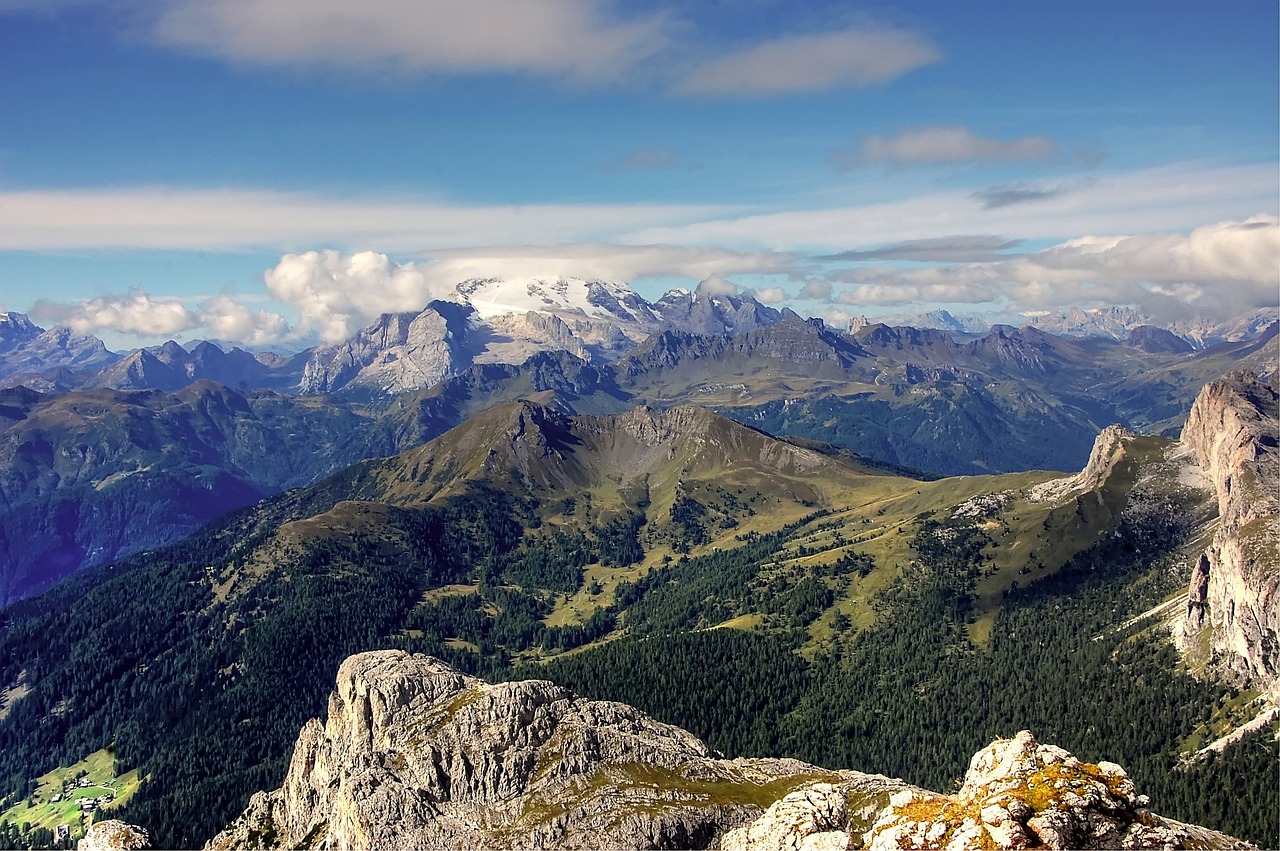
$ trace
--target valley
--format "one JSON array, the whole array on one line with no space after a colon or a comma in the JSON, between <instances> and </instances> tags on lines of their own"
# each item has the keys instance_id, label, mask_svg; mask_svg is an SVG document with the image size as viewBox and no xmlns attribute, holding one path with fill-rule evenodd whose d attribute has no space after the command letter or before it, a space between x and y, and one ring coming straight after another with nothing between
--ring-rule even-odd
<instances>
[{"instance_id":1,"label":"valley","mask_svg":"<svg viewBox=\"0 0 1280 851\"><path fill-rule=\"evenodd\" d=\"M547 678L590 698L621 701L692 732L726 755L791 756L828 768L866 767L933 789L946 788L989 737L1030 729L1089 760L1119 760L1169 815L1265 842L1274 790L1267 768L1273 731L1265 726L1208 761L1178 761L1252 715L1247 705L1268 688L1261 679L1197 679L1169 642L1170 623L1185 610L1189 567L1205 547L1220 507L1188 448L1167 438L1107 428L1076 475L1033 472L947 478L907 477L901 469L808 441L785 442L704 408L683 406L586 417L527 401L496 404L433 440L389 458L368 460L226 516L188 539L73 576L40 597L8 607L0 640L1 679L26 689L0 722L0 775L11 797L25 787L31 767L67 765L111 742L120 766L152 777L119 812L167 846L198 846L227 824L251 791L277 785L300 725L323 712L333 669L352 653L383 647L424 654L496 681ZM1264 439L1276 420L1255 390Z\"/></svg>"}]
</instances>

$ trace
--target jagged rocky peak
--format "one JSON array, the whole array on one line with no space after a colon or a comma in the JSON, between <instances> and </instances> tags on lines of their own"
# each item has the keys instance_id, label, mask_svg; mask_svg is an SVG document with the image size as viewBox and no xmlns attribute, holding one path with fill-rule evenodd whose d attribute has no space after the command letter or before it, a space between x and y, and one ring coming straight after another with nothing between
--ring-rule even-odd
<instances>
[{"instance_id":1,"label":"jagged rocky peak","mask_svg":"<svg viewBox=\"0 0 1280 851\"><path fill-rule=\"evenodd\" d=\"M27 315L15 312L0 312L0 351L38 337L44 330L31 322Z\"/></svg>"},{"instance_id":2,"label":"jagged rocky peak","mask_svg":"<svg viewBox=\"0 0 1280 851\"><path fill-rule=\"evenodd\" d=\"M715 415L705 409L692 406L679 406L663 411L641 405L612 419L611 423L643 444L653 446L687 435L704 434Z\"/></svg>"},{"instance_id":3,"label":"jagged rocky peak","mask_svg":"<svg viewBox=\"0 0 1280 851\"><path fill-rule=\"evenodd\" d=\"M974 755L958 793L944 796L912 789L897 793L863 837L863 846L871 851L908 848L1085 849L1174 848L1248 848L1253 846L1215 831L1170 820L1151 813L1147 796L1139 795L1124 769L1113 763L1086 764L1061 748L1040 744L1028 730L1009 740L999 740Z\"/></svg>"},{"instance_id":4,"label":"jagged rocky peak","mask_svg":"<svg viewBox=\"0 0 1280 851\"><path fill-rule=\"evenodd\" d=\"M1181 649L1222 677L1256 686L1269 693L1272 703L1280 703L1280 447L1280 392L1249 371L1234 372L1206 385L1192 407L1182 434L1182 444L1194 457L1216 492L1220 519L1212 541L1193 565L1185 614L1174 626L1175 639ZM1202 658L1206 644L1209 658Z\"/></svg>"},{"instance_id":5,"label":"jagged rocky peak","mask_svg":"<svg viewBox=\"0 0 1280 851\"><path fill-rule=\"evenodd\" d=\"M387 393L393 393L425 387L456 373L471 362L467 348L472 308L434 300L419 313L387 313L345 342L311 350L298 388L305 393L333 392L350 387Z\"/></svg>"},{"instance_id":6,"label":"jagged rocky peak","mask_svg":"<svg viewBox=\"0 0 1280 851\"><path fill-rule=\"evenodd\" d=\"M761 851L918 847L973 847L963 839L984 837L988 848L1157 847L1248 848L1229 836L1156 817L1119 766L1085 764L1058 748L1042 746L1027 732L976 755L958 796L939 796L884 776L825 769L790 759L721 759L700 740L680 728L663 724L624 704L586 700L551 682L534 680L489 685L427 656L380 650L349 657L339 671L326 722L311 720L302 728L282 788L253 795L246 810L205 848L710 848Z\"/></svg>"},{"instance_id":7,"label":"jagged rocky peak","mask_svg":"<svg viewBox=\"0 0 1280 851\"><path fill-rule=\"evenodd\" d=\"M211 848L316 847L343 848L613 848L708 847L727 830L757 817L769 802L815 782L842 784L867 799L885 799L906 785L884 777L826 770L792 760L719 758L696 737L622 704L584 700L549 682L535 680L492 685L465 675L430 657L383 651L355 655L342 664L325 723L313 719L302 729L282 788L253 796L246 811L207 845Z\"/></svg>"},{"instance_id":8,"label":"jagged rocky peak","mask_svg":"<svg viewBox=\"0 0 1280 851\"><path fill-rule=\"evenodd\" d=\"M1055 502L1073 493L1095 489L1101 485L1124 455L1126 445L1138 437L1135 433L1117 423L1102 430L1095 439L1088 461L1083 469L1076 475L1054 480L1038 485L1031 489L1030 495L1033 500L1043 502Z\"/></svg>"}]
</instances>

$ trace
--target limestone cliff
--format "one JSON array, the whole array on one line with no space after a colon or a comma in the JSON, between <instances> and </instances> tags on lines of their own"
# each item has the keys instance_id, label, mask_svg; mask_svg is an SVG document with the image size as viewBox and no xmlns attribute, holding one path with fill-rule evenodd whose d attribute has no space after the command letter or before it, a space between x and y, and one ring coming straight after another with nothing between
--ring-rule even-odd
<instances>
[{"instance_id":1,"label":"limestone cliff","mask_svg":"<svg viewBox=\"0 0 1280 851\"><path fill-rule=\"evenodd\" d=\"M1227 678L1269 691L1273 702L1280 699L1280 475L1278 391L1249 372L1235 372L1207 385L1194 403L1182 435L1183 445L1192 453L1218 495L1219 524L1208 547L1193 566L1185 615L1174 625L1175 640L1194 658L1207 656L1213 670Z\"/></svg>"},{"instance_id":2,"label":"limestone cliff","mask_svg":"<svg viewBox=\"0 0 1280 851\"><path fill-rule=\"evenodd\" d=\"M1060 749L1039 745L1029 732L995 744L976 755L959 795L945 798L882 776L824 769L789 759L721 759L696 737L622 704L585 700L545 680L488 685L427 656L383 651L355 655L342 664L326 722L312 720L303 727L282 788L254 795L244 813L205 847L234 848L709 848L743 851L830 851L864 847L1070 847L1250 848L1228 836L1155 816L1119 766L1084 764Z\"/></svg>"},{"instance_id":3,"label":"limestone cliff","mask_svg":"<svg viewBox=\"0 0 1280 851\"><path fill-rule=\"evenodd\" d=\"M447 848L470 847L555 848L705 848L726 829L750 820L792 790L817 782L836 784L863 799L884 802L905 783L850 771L829 771L792 760L758 759L722 760L687 731L657 722L627 705L585 700L545 680L488 685L428 657L386 650L352 656L341 667L326 723L314 720L303 727L282 789L254 795L246 812L209 843L210 848L317 847L338 848Z\"/></svg>"}]
</instances>

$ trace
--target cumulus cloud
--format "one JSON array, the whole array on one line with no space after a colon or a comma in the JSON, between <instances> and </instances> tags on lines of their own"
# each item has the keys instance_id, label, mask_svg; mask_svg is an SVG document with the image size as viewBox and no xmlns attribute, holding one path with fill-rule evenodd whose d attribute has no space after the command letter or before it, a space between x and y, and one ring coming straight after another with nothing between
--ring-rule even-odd
<instances>
[{"instance_id":1,"label":"cumulus cloud","mask_svg":"<svg viewBox=\"0 0 1280 851\"><path fill-rule=\"evenodd\" d=\"M30 313L39 322L67 326L79 333L88 334L109 331L142 337L160 337L169 336L200 326L199 316L177 299L153 298L143 292L135 292L125 296L107 295L73 304L58 303L42 299L36 302Z\"/></svg>"},{"instance_id":2,"label":"cumulus cloud","mask_svg":"<svg viewBox=\"0 0 1280 851\"><path fill-rule=\"evenodd\" d=\"M809 299L823 301L829 301L832 297L832 293L833 289L831 281L820 278L811 278L806 281L799 294L799 299Z\"/></svg>"},{"instance_id":3,"label":"cumulus cloud","mask_svg":"<svg viewBox=\"0 0 1280 851\"><path fill-rule=\"evenodd\" d=\"M867 250L854 250L823 256L817 259L832 261L855 261L894 260L928 262L980 262L1001 259L1001 253L1021 245L1022 240L1005 238L991 235L958 235L905 241Z\"/></svg>"},{"instance_id":4,"label":"cumulus cloud","mask_svg":"<svg viewBox=\"0 0 1280 851\"><path fill-rule=\"evenodd\" d=\"M735 283L718 275L713 275L699 282L695 290L695 296L707 298L724 295L736 297L739 293L739 288Z\"/></svg>"},{"instance_id":5,"label":"cumulus cloud","mask_svg":"<svg viewBox=\"0 0 1280 851\"><path fill-rule=\"evenodd\" d=\"M886 83L912 70L938 61L942 55L936 46L919 34L887 26L856 26L833 32L785 36L723 55L696 68L675 86L675 92L686 95L773 95L822 90L842 85L865 87Z\"/></svg>"},{"instance_id":6,"label":"cumulus cloud","mask_svg":"<svg viewBox=\"0 0 1280 851\"><path fill-rule=\"evenodd\" d=\"M226 295L220 295L205 300L201 303L199 315L200 325L209 330L209 335L215 339L232 341L252 346L268 345L281 342L291 335L292 330L286 318L278 313L262 309L254 310Z\"/></svg>"},{"instance_id":7,"label":"cumulus cloud","mask_svg":"<svg viewBox=\"0 0 1280 851\"><path fill-rule=\"evenodd\" d=\"M443 288L433 287L424 270L414 263L398 264L384 254L368 251L345 255L335 249L284 255L276 266L263 273L267 289L275 298L297 307L300 317L295 329L300 333L315 333L327 342L336 342L347 338L373 318L385 312L418 311L433 298L446 293Z\"/></svg>"},{"instance_id":8,"label":"cumulus cloud","mask_svg":"<svg viewBox=\"0 0 1280 851\"><path fill-rule=\"evenodd\" d=\"M620 159L608 164L604 171L613 173L622 172L653 171L674 169L679 168L683 165L681 158L673 151L664 147L653 147L633 151Z\"/></svg>"},{"instance_id":9,"label":"cumulus cloud","mask_svg":"<svg viewBox=\"0 0 1280 851\"><path fill-rule=\"evenodd\" d=\"M899 305L917 303L987 303L996 299L999 291L978 282L958 281L949 281L930 284L897 282L889 283L863 283L851 289L840 292L835 298L836 303L847 305L870 306Z\"/></svg>"},{"instance_id":10,"label":"cumulus cloud","mask_svg":"<svg viewBox=\"0 0 1280 851\"><path fill-rule=\"evenodd\" d=\"M1227 221L1198 228L1187 234L1162 234L1123 236L1087 236L1069 240L1041 251L990 262L933 266L907 269L886 267L832 272L830 278L857 285L838 294L834 301L844 304L877 305L922 302L960 303L1007 302L1022 310L1054 308L1075 305L1137 305L1160 317L1172 317L1195 314L1224 319L1261 307L1275 306L1280 297L1280 219L1267 213L1242 221Z\"/></svg>"},{"instance_id":11,"label":"cumulus cloud","mask_svg":"<svg viewBox=\"0 0 1280 851\"><path fill-rule=\"evenodd\" d=\"M330 343L345 339L382 313L419 310L432 299L452 297L457 283L471 278L510 277L553 279L563 277L625 281L650 278L702 280L699 292L736 294L739 288L724 276L731 274L795 274L800 260L788 253L653 245L631 246L590 244L548 246L514 246L440 251L402 264L381 253L368 251L348 255L333 249L286 255L263 275L270 296L295 308L300 316L292 332L295 336L316 335Z\"/></svg>"},{"instance_id":12,"label":"cumulus cloud","mask_svg":"<svg viewBox=\"0 0 1280 851\"><path fill-rule=\"evenodd\" d=\"M485 74L519 72L592 84L615 80L669 45L667 17L653 12L625 19L610 14L607 3L593 0L383 0L172 0L162 6L154 22L153 36L163 44L234 61L266 65L333 66L366 70L395 70L408 73Z\"/></svg>"},{"instance_id":13,"label":"cumulus cloud","mask_svg":"<svg viewBox=\"0 0 1280 851\"><path fill-rule=\"evenodd\" d=\"M854 149L837 151L829 157L832 165L837 171L848 171L862 165L902 166L936 164L959 164L977 162L1015 162L1049 158L1060 153L1058 145L1046 136L1030 136L1006 140L978 136L962 125L922 127L903 131L896 136L864 135Z\"/></svg>"},{"instance_id":14,"label":"cumulus cloud","mask_svg":"<svg viewBox=\"0 0 1280 851\"><path fill-rule=\"evenodd\" d=\"M771 287L756 290L748 291L750 295L758 301L765 304L776 304L784 302L788 299L787 293L781 287Z\"/></svg>"}]
</instances>

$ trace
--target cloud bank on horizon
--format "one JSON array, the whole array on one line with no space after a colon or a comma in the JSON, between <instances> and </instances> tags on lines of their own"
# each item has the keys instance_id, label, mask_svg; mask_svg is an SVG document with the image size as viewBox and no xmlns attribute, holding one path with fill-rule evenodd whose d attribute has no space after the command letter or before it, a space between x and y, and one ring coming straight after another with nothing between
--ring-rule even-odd
<instances>
[{"instance_id":1,"label":"cloud bank on horizon","mask_svg":"<svg viewBox=\"0 0 1280 851\"><path fill-rule=\"evenodd\" d=\"M645 296L698 281L836 320L894 309L963 306L994 315L1076 306L1135 305L1158 317L1229 316L1280 302L1280 221L1274 9L1261 5L1232 20L1190 7L1172 15L1159 4L1050 3L984 16L925 2L879 12L826 0L800 5L764 0L690 6L595 0L171 0L110 4L95 0L0 0L0 17L12 33L10 101L17 117L0 171L0 301L43 322L139 343L185 334L260 345L343 339L384 312L416 310L469 277L598 278L633 282ZM1104 21L1115 37L1103 44L1091 36Z\"/></svg>"}]
</instances>

